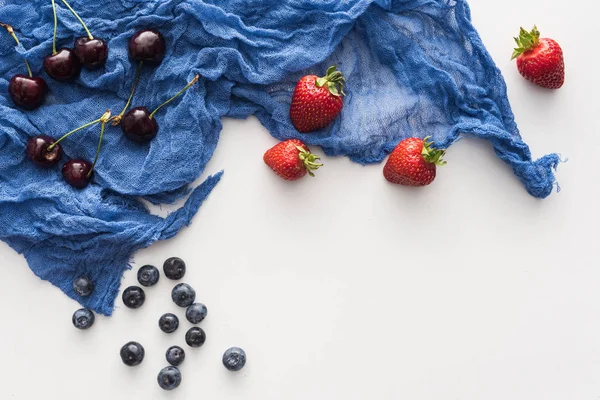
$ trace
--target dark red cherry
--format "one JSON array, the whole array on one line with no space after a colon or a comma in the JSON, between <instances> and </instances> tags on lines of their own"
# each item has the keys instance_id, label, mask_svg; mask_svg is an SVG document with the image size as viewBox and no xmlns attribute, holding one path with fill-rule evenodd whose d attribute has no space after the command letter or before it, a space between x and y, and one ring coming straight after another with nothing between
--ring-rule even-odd
<instances>
[{"instance_id":1,"label":"dark red cherry","mask_svg":"<svg viewBox=\"0 0 600 400\"><path fill-rule=\"evenodd\" d=\"M82 188L86 187L89 183L91 179L91 173L88 177L89 172L92 170L92 163L85 160L79 159L73 159L68 161L63 165L62 172L63 177L67 183L76 188Z\"/></svg>"},{"instance_id":2,"label":"dark red cherry","mask_svg":"<svg viewBox=\"0 0 600 400\"><path fill-rule=\"evenodd\" d=\"M26 146L26 156L38 166L48 168L57 165L62 156L62 149L60 144L56 144L52 149L48 151L48 147L54 143L55 143L55 139L46 135L39 135L29 139Z\"/></svg>"},{"instance_id":3,"label":"dark red cherry","mask_svg":"<svg viewBox=\"0 0 600 400\"><path fill-rule=\"evenodd\" d=\"M43 65L46 72L50 77L58 81L65 81L73 79L79 76L81 69L81 63L73 50L66 48L61 48L54 54L49 55L44 58Z\"/></svg>"},{"instance_id":4,"label":"dark red cherry","mask_svg":"<svg viewBox=\"0 0 600 400\"><path fill-rule=\"evenodd\" d=\"M105 41L97 38L91 39L88 37L79 37L75 42L74 49L73 49L76 55L83 66L89 69L94 69L105 65L108 55L108 47Z\"/></svg>"},{"instance_id":5,"label":"dark red cherry","mask_svg":"<svg viewBox=\"0 0 600 400\"><path fill-rule=\"evenodd\" d=\"M12 77L9 83L9 93L15 104L25 109L32 110L40 106L44 101L47 91L47 84L41 77L31 77L19 74Z\"/></svg>"},{"instance_id":6,"label":"dark red cherry","mask_svg":"<svg viewBox=\"0 0 600 400\"><path fill-rule=\"evenodd\" d=\"M138 143L146 143L152 140L157 134L159 128L155 118L151 118L149 112L146 107L136 107L131 109L126 113L121 122L121 127L123 132L127 138Z\"/></svg>"},{"instance_id":7,"label":"dark red cherry","mask_svg":"<svg viewBox=\"0 0 600 400\"><path fill-rule=\"evenodd\" d=\"M134 34L129 41L129 54L130 58L136 61L144 61L159 64L164 58L166 50L166 44L164 38L159 31L151 29L138 31Z\"/></svg>"}]
</instances>

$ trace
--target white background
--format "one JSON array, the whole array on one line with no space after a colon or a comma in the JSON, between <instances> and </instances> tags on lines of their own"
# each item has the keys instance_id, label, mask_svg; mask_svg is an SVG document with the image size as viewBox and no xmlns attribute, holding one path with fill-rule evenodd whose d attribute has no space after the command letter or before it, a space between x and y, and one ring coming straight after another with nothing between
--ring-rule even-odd
<instances>
[{"instance_id":1,"label":"white background","mask_svg":"<svg viewBox=\"0 0 600 400\"><path fill-rule=\"evenodd\" d=\"M598 399L600 395L600 264L597 257L599 212L599 83L596 32L599 7L593 0L470 0L474 22L507 81L510 99L523 135L536 157L555 151L570 159L556 174L563 191L542 201L531 197L487 143L468 138L452 146L434 184L426 189L410 189L390 185L382 178L382 165L362 167L342 158L327 158L317 177L290 184L278 179L262 162L262 153L276 142L256 120L227 121L218 147L206 174L225 169L225 175L188 228L171 241L159 243L135 255L136 268L148 262L160 267L167 256L181 256L189 265L185 281L194 286L210 313L202 325L208 338L204 348L187 350L181 388L165 393L156 385L156 374L165 365L164 352L172 344L184 345L183 336L189 324L169 299L172 283L163 278L157 287L148 289L146 305L136 311L123 308L120 298L113 318L98 317L94 328L84 333L73 328L70 319L78 304L32 274L23 258L1 243L2 268L0 314L0 399L239 399L364 399L533 400ZM521 25L530 28L535 22L545 35L558 39L566 53L567 81L563 89L553 92L537 88L522 79L510 59L513 37ZM248 366L238 374L227 372L219 361L224 350L234 344L247 349ZM118 355L120 346L133 339L146 346L146 360L137 368L124 367ZM159 315L174 310L182 319L182 327L170 337L156 327ZM126 272L123 285L135 284L135 271Z\"/></svg>"}]
</instances>

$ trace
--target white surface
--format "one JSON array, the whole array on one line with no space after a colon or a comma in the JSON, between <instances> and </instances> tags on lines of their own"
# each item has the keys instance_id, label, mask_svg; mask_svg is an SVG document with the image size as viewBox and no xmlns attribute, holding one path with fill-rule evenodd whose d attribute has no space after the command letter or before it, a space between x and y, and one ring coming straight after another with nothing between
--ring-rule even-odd
<instances>
[{"instance_id":1,"label":"white surface","mask_svg":"<svg viewBox=\"0 0 600 400\"><path fill-rule=\"evenodd\" d=\"M0 250L4 265L0 282L2 324L0 331L0 399L254 399L258 400L355 399L548 400L597 399L600 394L600 267L597 259L599 210L598 155L599 61L595 39L599 6L591 0L568 1L470 0L474 21L508 83L510 98L523 135L537 157L556 150L570 159L558 169L562 191L541 202L529 196L507 166L496 157L487 143L468 139L452 146L435 183L422 191L388 185L381 175L381 165L362 167L342 158L327 158L317 178L290 184L279 180L262 162L262 153L276 142L255 120L226 122L222 137L207 174L225 168L225 175L190 226L170 242L159 243L136 255L136 267L149 263L160 266L169 255L185 258L189 267L185 281L194 286L210 313L203 325L208 338L204 348L187 350L182 386L174 392L164 392L156 385L156 374L165 365L164 352L170 344L184 344L183 335L189 324L169 299L172 284L162 277L158 287L147 289L147 303L135 312L119 305L112 318L99 317L91 331L79 332L69 322L77 304L32 274L23 259L2 243ZM543 34L559 40L566 52L567 84L555 93L538 89L522 80L510 58L513 36L521 25L529 26L537 23ZM121 344L134 339L146 345L146 361L137 368L125 368L117 354ZM228 373L219 362L224 349L237 344L248 351L248 366L239 374ZM179 330L170 337L156 327L159 315L173 310L183 319ZM134 284L136 272L127 272L123 284Z\"/></svg>"}]
</instances>

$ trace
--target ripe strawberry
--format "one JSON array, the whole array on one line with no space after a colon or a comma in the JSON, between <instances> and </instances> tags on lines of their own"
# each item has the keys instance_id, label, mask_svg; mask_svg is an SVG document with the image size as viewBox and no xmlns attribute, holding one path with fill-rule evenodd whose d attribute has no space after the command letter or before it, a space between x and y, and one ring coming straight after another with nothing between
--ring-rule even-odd
<instances>
[{"instance_id":1,"label":"ripe strawberry","mask_svg":"<svg viewBox=\"0 0 600 400\"><path fill-rule=\"evenodd\" d=\"M286 180L294 181L304 177L307 173L311 176L315 176L312 171L317 169L322 165L314 162L320 158L311 153L306 145L299 140L295 139L291 139L277 144L266 152L263 157L265 163L281 177Z\"/></svg>"},{"instance_id":2,"label":"ripe strawberry","mask_svg":"<svg viewBox=\"0 0 600 400\"><path fill-rule=\"evenodd\" d=\"M445 150L439 150L431 147L432 143L427 136L424 140L419 138L409 138L400 142L392 152L384 167L383 172L385 178L392 183L408 186L425 186L433 182L436 176L436 165L443 165L447 163L441 160L445 153Z\"/></svg>"},{"instance_id":3,"label":"ripe strawberry","mask_svg":"<svg viewBox=\"0 0 600 400\"><path fill-rule=\"evenodd\" d=\"M304 133L315 131L323 128L327 126L338 116L342 109L343 105L343 95L345 95L343 88L345 79L340 71L337 71L334 65L327 70L325 77L318 77L315 75L308 75L301 78L296 87L294 92L290 109L290 117L293 124L299 132Z\"/></svg>"},{"instance_id":4,"label":"ripe strawberry","mask_svg":"<svg viewBox=\"0 0 600 400\"><path fill-rule=\"evenodd\" d=\"M528 32L521 28L519 37L514 38L518 47L514 49L512 59L517 59L517 63L518 69L522 76L540 86L551 89L557 89L562 87L565 78L563 53L561 48L557 42L548 38L540 38L540 33L535 25L532 31Z\"/></svg>"}]
</instances>

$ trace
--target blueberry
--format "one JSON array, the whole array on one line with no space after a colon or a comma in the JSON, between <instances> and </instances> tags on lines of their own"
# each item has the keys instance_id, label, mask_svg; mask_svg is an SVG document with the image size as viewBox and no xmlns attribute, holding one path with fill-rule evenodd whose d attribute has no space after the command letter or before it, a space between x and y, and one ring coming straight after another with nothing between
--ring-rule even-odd
<instances>
[{"instance_id":1,"label":"blueberry","mask_svg":"<svg viewBox=\"0 0 600 400\"><path fill-rule=\"evenodd\" d=\"M159 373L157 379L159 385L162 389L167 390L172 390L178 387L181 383L182 378L179 369L173 366L169 366L162 369Z\"/></svg>"},{"instance_id":2,"label":"blueberry","mask_svg":"<svg viewBox=\"0 0 600 400\"><path fill-rule=\"evenodd\" d=\"M166 359L168 363L174 366L178 366L184 362L185 358L185 352L181 347L177 346L172 346L167 350L166 355Z\"/></svg>"},{"instance_id":3,"label":"blueberry","mask_svg":"<svg viewBox=\"0 0 600 400\"><path fill-rule=\"evenodd\" d=\"M139 365L143 360L145 355L145 351L143 347L140 343L133 341L127 343L121 348L120 352L120 356L124 364L131 367Z\"/></svg>"},{"instance_id":4,"label":"blueberry","mask_svg":"<svg viewBox=\"0 0 600 400\"><path fill-rule=\"evenodd\" d=\"M136 309L140 307L144 304L145 300L145 293L143 289L137 286L130 286L124 290L122 295L122 299L126 307Z\"/></svg>"},{"instance_id":5,"label":"blueberry","mask_svg":"<svg viewBox=\"0 0 600 400\"><path fill-rule=\"evenodd\" d=\"M167 333L171 333L178 329L179 323L179 321L177 316L171 313L166 313L160 317L158 324L160 329L164 332Z\"/></svg>"},{"instance_id":6,"label":"blueberry","mask_svg":"<svg viewBox=\"0 0 600 400\"><path fill-rule=\"evenodd\" d=\"M187 344L191 347L201 347L205 342L206 338L206 334L201 328L197 327L192 327L186 332L185 339Z\"/></svg>"},{"instance_id":7,"label":"blueberry","mask_svg":"<svg viewBox=\"0 0 600 400\"><path fill-rule=\"evenodd\" d=\"M159 280L160 275L159 270L155 267L151 265L146 265L141 267L138 271L137 276L138 281L141 285L145 287L149 287L155 285Z\"/></svg>"},{"instance_id":8,"label":"blueberry","mask_svg":"<svg viewBox=\"0 0 600 400\"><path fill-rule=\"evenodd\" d=\"M205 319L207 315L207 309L205 305L201 303L194 303L187 308L186 313L186 317L188 321L194 324L199 323Z\"/></svg>"},{"instance_id":9,"label":"blueberry","mask_svg":"<svg viewBox=\"0 0 600 400\"><path fill-rule=\"evenodd\" d=\"M185 262L181 259L177 257L171 257L164 262L163 267L164 273L167 278L173 280L178 280L183 278L186 272L186 266Z\"/></svg>"},{"instance_id":10,"label":"blueberry","mask_svg":"<svg viewBox=\"0 0 600 400\"><path fill-rule=\"evenodd\" d=\"M84 297L89 296L92 292L94 288L94 284L91 279L86 276L80 276L74 280L73 284L73 288L76 293L80 296Z\"/></svg>"},{"instance_id":11,"label":"blueberry","mask_svg":"<svg viewBox=\"0 0 600 400\"><path fill-rule=\"evenodd\" d=\"M90 309L86 308L82 308L74 312L72 319L72 322L75 327L82 330L85 330L89 328L94 324L95 320L95 315Z\"/></svg>"},{"instance_id":12,"label":"blueberry","mask_svg":"<svg viewBox=\"0 0 600 400\"><path fill-rule=\"evenodd\" d=\"M231 371L239 371L245 366L246 362L246 354L244 350L240 348L236 347L232 347L225 351L222 361L225 368Z\"/></svg>"},{"instance_id":13,"label":"blueberry","mask_svg":"<svg viewBox=\"0 0 600 400\"><path fill-rule=\"evenodd\" d=\"M180 283L175 286L172 290L172 299L178 306L183 307L187 307L191 305L194 301L196 296L195 290L189 285L185 283Z\"/></svg>"}]
</instances>

